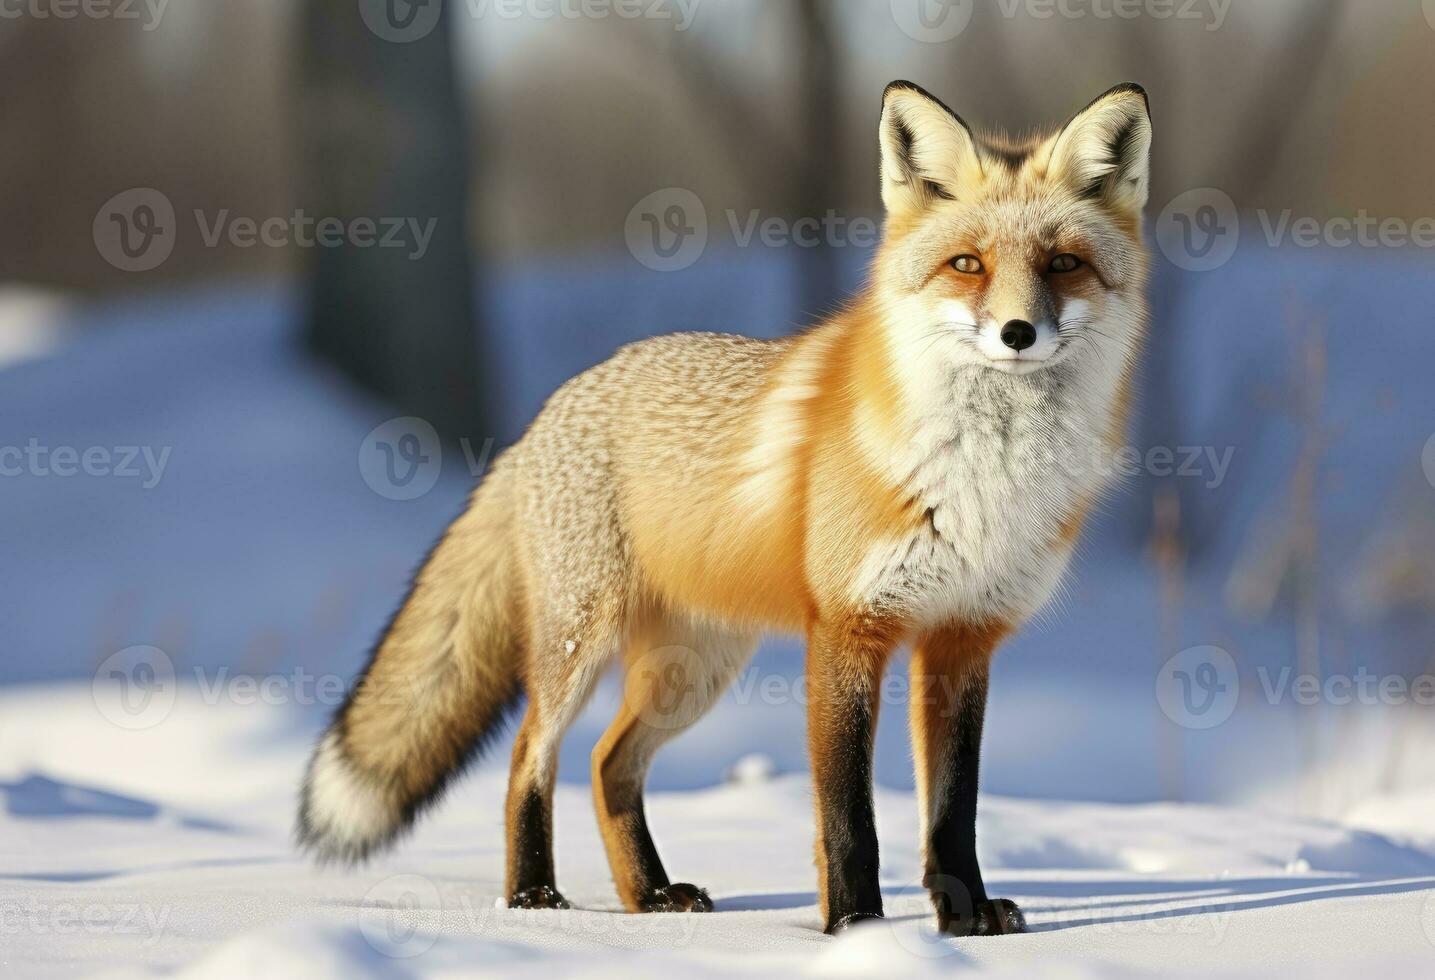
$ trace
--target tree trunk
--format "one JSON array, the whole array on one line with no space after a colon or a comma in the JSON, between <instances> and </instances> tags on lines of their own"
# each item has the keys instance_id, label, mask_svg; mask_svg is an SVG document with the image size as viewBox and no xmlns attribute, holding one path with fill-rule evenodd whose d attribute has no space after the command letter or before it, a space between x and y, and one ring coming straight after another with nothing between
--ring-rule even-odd
<instances>
[{"instance_id":1,"label":"tree trunk","mask_svg":"<svg viewBox=\"0 0 1435 980\"><path fill-rule=\"evenodd\" d=\"M302 174L299 201L306 218L338 218L346 231L326 241L319 226L307 260L307 340L311 348L357 382L388 399L398 412L427 419L445 438L490 435L492 416L483 396L474 270L468 237L468 158L463 111L455 75L450 24L438 4L387 0L305 0L300 31L299 119Z\"/></svg>"}]
</instances>

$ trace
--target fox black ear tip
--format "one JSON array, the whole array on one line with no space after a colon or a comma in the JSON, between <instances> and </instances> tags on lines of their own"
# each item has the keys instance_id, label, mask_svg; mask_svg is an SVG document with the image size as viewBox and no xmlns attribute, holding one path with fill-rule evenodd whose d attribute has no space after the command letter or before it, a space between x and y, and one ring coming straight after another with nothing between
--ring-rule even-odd
<instances>
[{"instance_id":1,"label":"fox black ear tip","mask_svg":"<svg viewBox=\"0 0 1435 980\"><path fill-rule=\"evenodd\" d=\"M910 91L931 98L930 94L919 85L909 80L903 79L897 79L888 83L883 90L883 98L884 102L892 93L899 91Z\"/></svg>"},{"instance_id":2,"label":"fox black ear tip","mask_svg":"<svg viewBox=\"0 0 1435 980\"><path fill-rule=\"evenodd\" d=\"M1139 95L1149 110L1149 97L1146 88L1139 83L1132 81L1126 81L1116 85L1106 93L1107 95L1126 94L1132 94Z\"/></svg>"}]
</instances>

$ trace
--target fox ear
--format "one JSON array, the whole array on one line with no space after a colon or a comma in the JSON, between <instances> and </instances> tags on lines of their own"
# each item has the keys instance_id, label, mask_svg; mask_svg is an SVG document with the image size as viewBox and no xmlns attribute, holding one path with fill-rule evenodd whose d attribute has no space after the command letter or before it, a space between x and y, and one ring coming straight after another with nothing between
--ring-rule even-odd
<instances>
[{"instance_id":1,"label":"fox ear","mask_svg":"<svg viewBox=\"0 0 1435 980\"><path fill-rule=\"evenodd\" d=\"M912 213L930 206L934 201L955 199L963 183L980 178L981 168L974 139L965 122L942 103L911 82L894 81L885 89L879 130L882 200L889 215Z\"/></svg>"},{"instance_id":2,"label":"fox ear","mask_svg":"<svg viewBox=\"0 0 1435 980\"><path fill-rule=\"evenodd\" d=\"M1148 101L1144 89L1133 83L1124 83L1107 91L1074 116L1055 137L1051 149L1049 172L1069 181L1082 196L1100 200L1119 210L1138 212L1145 206L1149 191L1149 159L1151 132Z\"/></svg>"}]
</instances>

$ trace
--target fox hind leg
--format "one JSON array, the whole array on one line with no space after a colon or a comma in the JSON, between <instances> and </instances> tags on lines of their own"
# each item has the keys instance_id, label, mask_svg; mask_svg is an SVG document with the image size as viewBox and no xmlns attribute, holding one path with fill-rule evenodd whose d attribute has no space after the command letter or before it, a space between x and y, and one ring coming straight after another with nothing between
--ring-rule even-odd
<instances>
[{"instance_id":1,"label":"fox hind leg","mask_svg":"<svg viewBox=\"0 0 1435 980\"><path fill-rule=\"evenodd\" d=\"M670 882L647 825L643 796L644 782L653 757L662 745L698 721L723 693L752 654L756 642L753 636L661 616L651 628L638 632L630 646L622 703L616 716L594 750L592 777L595 805L614 880L623 903L629 911L710 911L713 905L706 891L692 884Z\"/></svg>"},{"instance_id":2,"label":"fox hind leg","mask_svg":"<svg viewBox=\"0 0 1435 980\"><path fill-rule=\"evenodd\" d=\"M557 888L553 846L552 812L559 746L565 733L590 696L597 678L619 647L614 617L601 617L602 626L561 629L550 621L533 630L525 679L529 702L514 743L506 807L507 867L507 892L509 908L568 908L568 904Z\"/></svg>"}]
</instances>

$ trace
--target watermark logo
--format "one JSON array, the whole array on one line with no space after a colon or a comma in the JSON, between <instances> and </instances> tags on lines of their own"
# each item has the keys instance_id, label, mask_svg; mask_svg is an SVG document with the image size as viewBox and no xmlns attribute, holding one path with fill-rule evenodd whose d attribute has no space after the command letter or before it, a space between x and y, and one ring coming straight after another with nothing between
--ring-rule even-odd
<instances>
[{"instance_id":1,"label":"watermark logo","mask_svg":"<svg viewBox=\"0 0 1435 980\"><path fill-rule=\"evenodd\" d=\"M1011 20L1020 12L1033 19L1044 20L1060 17L1067 20L1132 20L1143 17L1158 20L1196 21L1202 23L1207 32L1219 30L1226 20L1232 0L997 0L1003 17Z\"/></svg>"},{"instance_id":2,"label":"watermark logo","mask_svg":"<svg viewBox=\"0 0 1435 980\"><path fill-rule=\"evenodd\" d=\"M1273 248L1288 244L1306 249L1324 246L1340 249L1353 247L1398 249L1410 246L1427 249L1435 248L1435 218L1426 216L1410 220L1396 216L1378 217L1361 208L1352 217L1338 216L1322 218L1311 216L1295 216L1289 208L1273 214L1266 209L1257 209L1256 213L1267 245Z\"/></svg>"},{"instance_id":3,"label":"watermark logo","mask_svg":"<svg viewBox=\"0 0 1435 980\"><path fill-rule=\"evenodd\" d=\"M1240 237L1239 216L1233 200L1224 192L1216 188L1196 188L1177 196L1161 211L1156 224L1156 237L1159 248L1168 260L1181 269L1196 272L1209 271L1224 265L1234 254Z\"/></svg>"},{"instance_id":4,"label":"watermark logo","mask_svg":"<svg viewBox=\"0 0 1435 980\"><path fill-rule=\"evenodd\" d=\"M1363 208L1350 215L1317 216L1296 214L1292 209L1253 208L1261 238L1267 248L1396 249L1435 249L1435 216L1408 217L1375 215ZM1156 225L1157 244L1168 260L1184 270L1202 272L1223 266L1234 254L1241 235L1241 217L1230 197L1216 188L1200 188L1180 194L1163 208Z\"/></svg>"},{"instance_id":5,"label":"watermark logo","mask_svg":"<svg viewBox=\"0 0 1435 980\"><path fill-rule=\"evenodd\" d=\"M678 730L686 728L698 720L713 699L713 692L708 689L712 682L712 671L694 649L679 644L652 648L638 659L626 673L624 694L628 707L642 723L659 730Z\"/></svg>"},{"instance_id":6,"label":"watermark logo","mask_svg":"<svg viewBox=\"0 0 1435 980\"><path fill-rule=\"evenodd\" d=\"M176 700L177 684L173 662L163 650L153 646L137 645L121 650L106 658L97 669L92 682L92 697L99 712L106 720L124 730L145 730L160 724L170 713Z\"/></svg>"},{"instance_id":7,"label":"watermark logo","mask_svg":"<svg viewBox=\"0 0 1435 980\"><path fill-rule=\"evenodd\" d=\"M394 958L413 958L426 952L436 943L437 931L421 929L422 920L427 917L440 917L444 910L442 897L434 882L419 874L400 874L383 879L365 893L361 906L372 913L361 916L360 929L366 941L377 953Z\"/></svg>"},{"instance_id":8,"label":"watermark logo","mask_svg":"<svg viewBox=\"0 0 1435 980\"><path fill-rule=\"evenodd\" d=\"M0 477L69 478L78 476L138 480L142 489L149 490L159 485L164 475L173 447L140 446L136 445L78 447L69 445L49 446L32 437L23 445L0 445Z\"/></svg>"},{"instance_id":9,"label":"watermark logo","mask_svg":"<svg viewBox=\"0 0 1435 980\"><path fill-rule=\"evenodd\" d=\"M793 217L767 214L756 208L741 212L733 207L721 211L721 218L709 221L707 209L693 192L680 188L667 188L644 197L628 214L625 224L625 236L630 253L643 265L656 271L676 271L689 267L701 257L712 235L726 236L723 241L740 250L756 247L778 249L854 248L871 249L881 242L881 223L875 218L863 215L849 217L829 208L824 214Z\"/></svg>"},{"instance_id":10,"label":"watermark logo","mask_svg":"<svg viewBox=\"0 0 1435 980\"><path fill-rule=\"evenodd\" d=\"M3 0L0 4L0 19L15 20L25 17L36 20L71 20L81 17L92 20L142 21L141 30L151 32L158 27L169 0Z\"/></svg>"},{"instance_id":11,"label":"watermark logo","mask_svg":"<svg viewBox=\"0 0 1435 980\"><path fill-rule=\"evenodd\" d=\"M1425 443L1422 453L1422 467L1428 483L1435 489L1435 433Z\"/></svg>"},{"instance_id":12,"label":"watermark logo","mask_svg":"<svg viewBox=\"0 0 1435 980\"><path fill-rule=\"evenodd\" d=\"M1114 448L1099 446L1070 446L1061 452L1057 461L1063 472L1077 478L1094 474L1104 479L1128 478L1145 474L1163 478L1200 479L1205 489L1216 490L1222 485L1234 458L1235 447L1151 445L1143 450L1138 446L1125 445Z\"/></svg>"},{"instance_id":13,"label":"watermark logo","mask_svg":"<svg viewBox=\"0 0 1435 980\"><path fill-rule=\"evenodd\" d=\"M893 19L901 31L910 38L921 43L943 43L953 40L965 30L971 21L974 7L973 0L889 0Z\"/></svg>"},{"instance_id":14,"label":"watermark logo","mask_svg":"<svg viewBox=\"0 0 1435 980\"><path fill-rule=\"evenodd\" d=\"M366 484L376 493L387 499L398 501L414 500L427 494L436 484L443 470L444 450L437 432L427 420L417 417L400 417L386 421L369 432L360 445L358 456L359 471ZM467 473L476 480L484 476L493 457L496 444L495 437L486 437L476 446L476 440L466 436L458 439Z\"/></svg>"},{"instance_id":15,"label":"watermark logo","mask_svg":"<svg viewBox=\"0 0 1435 980\"><path fill-rule=\"evenodd\" d=\"M1422 8L1424 16L1431 29L1435 31L1435 0L1422 0Z\"/></svg>"},{"instance_id":16,"label":"watermark logo","mask_svg":"<svg viewBox=\"0 0 1435 980\"><path fill-rule=\"evenodd\" d=\"M93 240L100 255L112 266L125 272L146 272L158 267L169 257L175 245L177 229L176 215L172 204L166 195L152 188L132 188L110 198L98 211L92 226Z\"/></svg>"},{"instance_id":17,"label":"watermark logo","mask_svg":"<svg viewBox=\"0 0 1435 980\"><path fill-rule=\"evenodd\" d=\"M358 248L404 249L409 260L420 261L427 254L438 220L432 217L422 220L412 217L356 217L346 220L331 216L313 217L298 209L288 215L275 215L263 218L232 214L227 208L208 216L197 208L193 214L204 247L216 248L223 242L234 248L270 247L337 248L347 245Z\"/></svg>"},{"instance_id":18,"label":"watermark logo","mask_svg":"<svg viewBox=\"0 0 1435 980\"><path fill-rule=\"evenodd\" d=\"M693 265L705 251L708 237L707 211L696 194L686 188L670 187L648 194L628 211L624 229L627 247L636 260L649 269L662 272L677 271Z\"/></svg>"},{"instance_id":19,"label":"watermark logo","mask_svg":"<svg viewBox=\"0 0 1435 980\"><path fill-rule=\"evenodd\" d=\"M419 261L428 253L439 219L396 216L338 218L334 216L312 216L298 208L288 214L264 216L236 215L226 208L209 214L197 208L192 213L200 243L206 248L318 248L403 249L408 260ZM134 188L112 197L96 214L92 228L96 248L106 261L125 272L151 271L168 259L176 244L180 229L172 203L162 192L149 188Z\"/></svg>"},{"instance_id":20,"label":"watermark logo","mask_svg":"<svg viewBox=\"0 0 1435 980\"><path fill-rule=\"evenodd\" d=\"M1331 706L1400 706L1413 704L1425 707L1435 706L1435 675L1426 673L1412 677L1396 674L1376 674L1362 666L1353 673L1336 673L1324 675L1297 673L1288 665L1274 672L1262 665L1256 670L1263 695L1270 705L1293 703L1300 707Z\"/></svg>"},{"instance_id":21,"label":"watermark logo","mask_svg":"<svg viewBox=\"0 0 1435 980\"><path fill-rule=\"evenodd\" d=\"M360 473L365 482L374 492L387 499L399 501L416 499L428 493L436 484L442 469L442 448L437 432L429 422L419 417L399 417L384 422L369 433L360 446L358 461Z\"/></svg>"},{"instance_id":22,"label":"watermark logo","mask_svg":"<svg viewBox=\"0 0 1435 980\"><path fill-rule=\"evenodd\" d=\"M885 915L893 936L903 949L920 959L940 959L960 954L960 947L951 941L953 934L940 927L942 918L956 924L973 922L975 908L970 891L957 877L931 873L922 880L908 883L885 901Z\"/></svg>"},{"instance_id":23,"label":"watermark logo","mask_svg":"<svg viewBox=\"0 0 1435 980\"><path fill-rule=\"evenodd\" d=\"M443 13L442 0L358 0L361 19L371 32L383 40L398 43L408 43L420 40L432 32Z\"/></svg>"},{"instance_id":24,"label":"watermark logo","mask_svg":"<svg viewBox=\"0 0 1435 980\"><path fill-rule=\"evenodd\" d=\"M1234 658L1225 650L1215 646L1203 645L1186 649L1167 660L1158 675L1156 685L1156 697L1162 711L1170 720L1184 728L1199 730L1212 728L1225 722L1234 712L1239 696L1239 676Z\"/></svg>"},{"instance_id":25,"label":"watermark logo","mask_svg":"<svg viewBox=\"0 0 1435 980\"><path fill-rule=\"evenodd\" d=\"M40 895L31 894L20 897L0 899L0 935L11 936L26 934L45 937L102 936L121 936L137 938L143 947L153 947L165 938L167 925L173 906L134 902L101 903L64 900L54 903L43 901Z\"/></svg>"},{"instance_id":26,"label":"watermark logo","mask_svg":"<svg viewBox=\"0 0 1435 980\"><path fill-rule=\"evenodd\" d=\"M476 19L492 16L506 20L525 18L541 21L562 20L602 20L615 17L626 20L642 19L673 22L675 32L683 32L690 28L696 16L701 0L464 0L468 15Z\"/></svg>"},{"instance_id":27,"label":"watermark logo","mask_svg":"<svg viewBox=\"0 0 1435 980\"><path fill-rule=\"evenodd\" d=\"M474 20L493 19L504 21L524 19L542 22L610 19L669 21L677 32L687 31L695 20L701 0L465 0L458 9ZM367 27L381 39L398 43L407 43L420 40L432 32L442 15L442 0L358 0L361 17Z\"/></svg>"}]
</instances>

